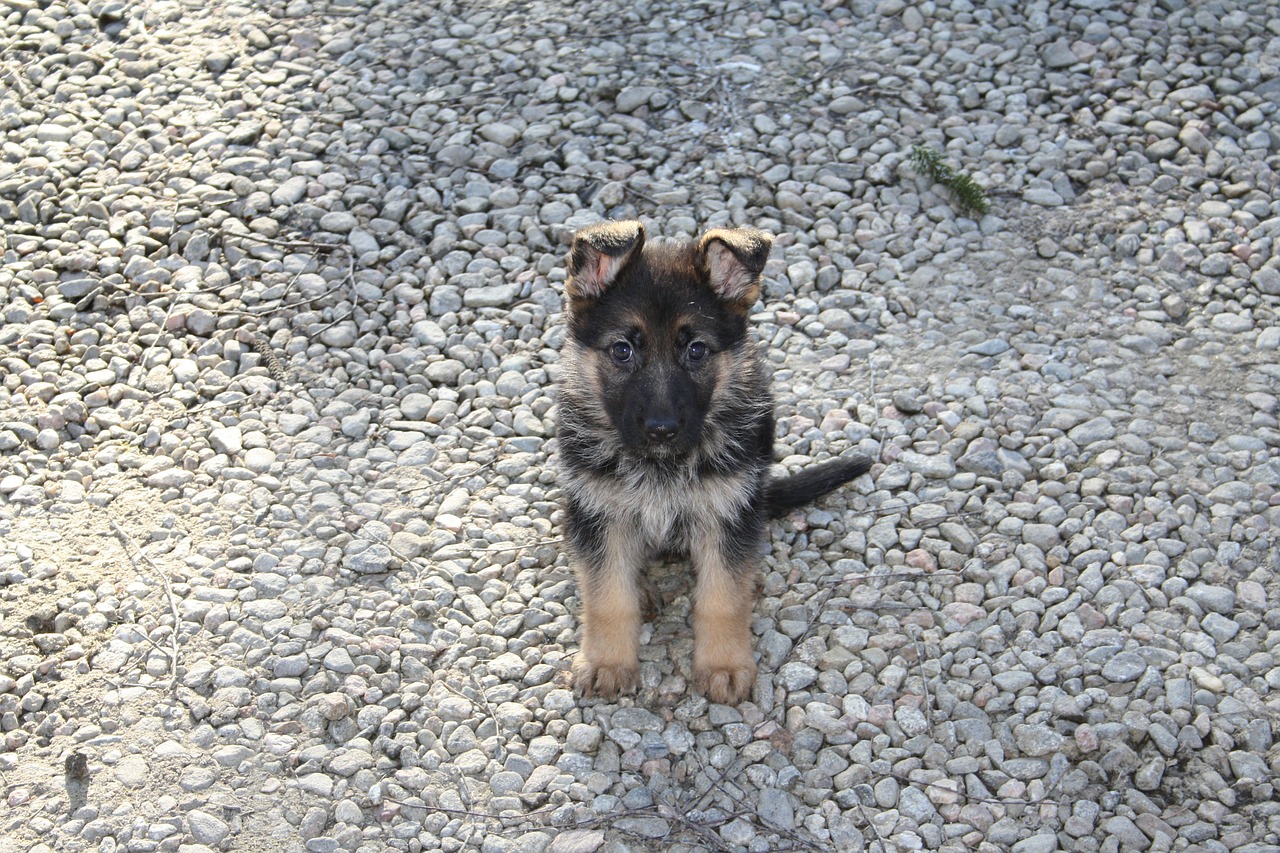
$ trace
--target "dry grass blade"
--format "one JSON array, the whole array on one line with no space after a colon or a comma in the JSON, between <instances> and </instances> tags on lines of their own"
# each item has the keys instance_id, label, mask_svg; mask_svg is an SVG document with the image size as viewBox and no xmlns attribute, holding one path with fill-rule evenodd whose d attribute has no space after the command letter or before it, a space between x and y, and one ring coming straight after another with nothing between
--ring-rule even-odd
<instances>
[{"instance_id":1,"label":"dry grass blade","mask_svg":"<svg viewBox=\"0 0 1280 853\"><path fill-rule=\"evenodd\" d=\"M110 519L109 523L115 533L121 539L132 564L141 571L134 557L135 554L150 567L160 579L165 590L173 623L170 633L170 641L171 645L169 649L156 648L166 654L170 659L171 688L176 688L178 675L179 661L178 630L181 620L173 588L168 577L121 527L114 519ZM143 637L154 646L155 644L143 633Z\"/></svg>"}]
</instances>

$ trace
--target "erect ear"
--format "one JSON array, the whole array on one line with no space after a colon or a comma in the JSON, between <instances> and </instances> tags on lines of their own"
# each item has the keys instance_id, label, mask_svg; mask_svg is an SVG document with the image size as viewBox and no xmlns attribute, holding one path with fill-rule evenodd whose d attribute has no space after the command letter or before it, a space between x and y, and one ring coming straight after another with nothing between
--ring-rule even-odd
<instances>
[{"instance_id":1,"label":"erect ear","mask_svg":"<svg viewBox=\"0 0 1280 853\"><path fill-rule=\"evenodd\" d=\"M637 221L613 221L590 226L575 234L569 254L566 290L572 301L600 297L614 281L621 270L639 251L643 244L645 233L643 225Z\"/></svg>"},{"instance_id":2,"label":"erect ear","mask_svg":"<svg viewBox=\"0 0 1280 853\"><path fill-rule=\"evenodd\" d=\"M736 229L712 229L702 236L698 244L698 251L712 288L725 301L743 311L749 310L759 296L761 276L772 245L772 237L756 229L740 228Z\"/></svg>"}]
</instances>

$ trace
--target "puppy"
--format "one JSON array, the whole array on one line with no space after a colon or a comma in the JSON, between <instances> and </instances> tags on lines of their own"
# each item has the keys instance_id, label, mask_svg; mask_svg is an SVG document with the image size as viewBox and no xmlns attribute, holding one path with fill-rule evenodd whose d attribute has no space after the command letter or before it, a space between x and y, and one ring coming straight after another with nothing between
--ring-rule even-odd
<instances>
[{"instance_id":1,"label":"puppy","mask_svg":"<svg viewBox=\"0 0 1280 853\"><path fill-rule=\"evenodd\" d=\"M647 242L640 222L620 221L591 226L575 235L568 260L567 297L568 332L562 351L558 403L559 479L567 500L567 539L582 598L583 643L572 667L574 686L581 695L612 697L638 687L642 592L638 578L650 557L667 550L688 554L695 570L693 671L696 685L713 702L737 704L749 695L757 673L749 631L768 520L816 499L868 470L871 464L863 458L840 458L784 479L770 479L775 419L768 375L747 324L773 239L756 229L712 229L695 241Z\"/></svg>"}]
</instances>

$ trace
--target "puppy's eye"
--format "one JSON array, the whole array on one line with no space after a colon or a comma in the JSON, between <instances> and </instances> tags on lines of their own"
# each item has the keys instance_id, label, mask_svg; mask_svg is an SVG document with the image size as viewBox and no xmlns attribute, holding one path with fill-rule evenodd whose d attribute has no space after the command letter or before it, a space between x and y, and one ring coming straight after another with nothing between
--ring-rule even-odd
<instances>
[{"instance_id":1,"label":"puppy's eye","mask_svg":"<svg viewBox=\"0 0 1280 853\"><path fill-rule=\"evenodd\" d=\"M617 363L622 364L630 362L634 354L633 346L625 341L619 341L612 344L609 351L611 356Z\"/></svg>"},{"instance_id":2,"label":"puppy's eye","mask_svg":"<svg viewBox=\"0 0 1280 853\"><path fill-rule=\"evenodd\" d=\"M700 341L695 341L688 346L687 351L687 357L690 362L700 362L706 358L709 352L708 346L704 343Z\"/></svg>"}]
</instances>

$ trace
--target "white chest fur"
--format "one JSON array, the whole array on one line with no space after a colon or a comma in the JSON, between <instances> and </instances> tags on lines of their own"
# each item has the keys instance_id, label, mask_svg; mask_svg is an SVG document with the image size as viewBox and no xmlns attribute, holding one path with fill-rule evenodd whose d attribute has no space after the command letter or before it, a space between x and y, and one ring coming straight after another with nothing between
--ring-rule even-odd
<instances>
[{"instance_id":1,"label":"white chest fur","mask_svg":"<svg viewBox=\"0 0 1280 853\"><path fill-rule=\"evenodd\" d=\"M655 477L638 468L621 479L584 476L566 486L587 512L608 518L612 523L629 525L650 549L669 545L688 546L688 541L673 541L673 536L705 524L716 524L737 516L752 500L754 471L733 475L696 475Z\"/></svg>"}]
</instances>

